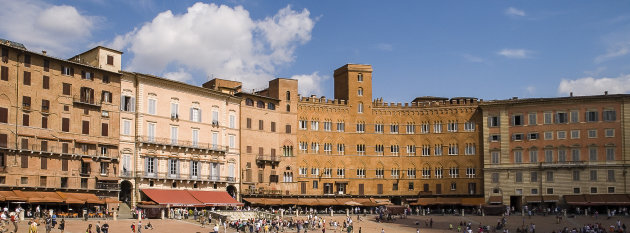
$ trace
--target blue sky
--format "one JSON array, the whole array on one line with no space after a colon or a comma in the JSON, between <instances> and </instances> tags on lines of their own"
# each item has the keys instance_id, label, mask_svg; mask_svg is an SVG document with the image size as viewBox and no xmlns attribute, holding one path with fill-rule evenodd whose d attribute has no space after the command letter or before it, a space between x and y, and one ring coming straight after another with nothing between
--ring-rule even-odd
<instances>
[{"instance_id":1,"label":"blue sky","mask_svg":"<svg viewBox=\"0 0 630 233\"><path fill-rule=\"evenodd\" d=\"M304 95L317 94L333 98L332 71L347 63L373 64L373 98L383 97L385 101L408 102L417 96L470 96L486 99L565 96L572 92L577 95L630 92L630 1L460 1L400 1L395 4L385 1L156 1L91 0L55 1L27 0L22 1L0 0L8 8L0 14L0 38L22 42L31 50L48 50L52 55L66 58L99 44L123 50L123 69L154 74L198 85L211 76L244 81L246 88L259 88L268 80L278 76L300 79L300 92Z\"/></svg>"}]
</instances>

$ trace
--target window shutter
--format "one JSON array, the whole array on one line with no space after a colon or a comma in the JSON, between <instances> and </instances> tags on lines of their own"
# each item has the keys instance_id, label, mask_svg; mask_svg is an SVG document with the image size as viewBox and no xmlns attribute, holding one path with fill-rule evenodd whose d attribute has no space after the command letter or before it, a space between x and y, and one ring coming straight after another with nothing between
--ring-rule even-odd
<instances>
[{"instance_id":1,"label":"window shutter","mask_svg":"<svg viewBox=\"0 0 630 233\"><path fill-rule=\"evenodd\" d=\"M7 148L7 134L0 134L0 147Z\"/></svg>"},{"instance_id":2,"label":"window shutter","mask_svg":"<svg viewBox=\"0 0 630 233\"><path fill-rule=\"evenodd\" d=\"M179 177L180 173L180 160L176 160L176 168L175 168L177 176Z\"/></svg>"},{"instance_id":3,"label":"window shutter","mask_svg":"<svg viewBox=\"0 0 630 233\"><path fill-rule=\"evenodd\" d=\"M144 159L144 174L147 175L148 175L148 159L146 156Z\"/></svg>"},{"instance_id":4,"label":"window shutter","mask_svg":"<svg viewBox=\"0 0 630 233\"><path fill-rule=\"evenodd\" d=\"M89 134L89 121L83 121L82 124L82 133L85 134Z\"/></svg>"},{"instance_id":5,"label":"window shutter","mask_svg":"<svg viewBox=\"0 0 630 233\"><path fill-rule=\"evenodd\" d=\"M69 132L69 118L62 118L62 131L67 132Z\"/></svg>"},{"instance_id":6,"label":"window shutter","mask_svg":"<svg viewBox=\"0 0 630 233\"><path fill-rule=\"evenodd\" d=\"M189 171L190 169L189 173L190 177L193 177L193 163L194 163L191 159L190 163L190 167L189 165L190 168Z\"/></svg>"},{"instance_id":7,"label":"window shutter","mask_svg":"<svg viewBox=\"0 0 630 233\"><path fill-rule=\"evenodd\" d=\"M108 124L106 123L102 123L102 136L108 136Z\"/></svg>"},{"instance_id":8,"label":"window shutter","mask_svg":"<svg viewBox=\"0 0 630 233\"><path fill-rule=\"evenodd\" d=\"M8 109L6 108L0 108L0 123L8 123Z\"/></svg>"},{"instance_id":9,"label":"window shutter","mask_svg":"<svg viewBox=\"0 0 630 233\"><path fill-rule=\"evenodd\" d=\"M86 72L82 70L81 73L81 78L84 79L86 78Z\"/></svg>"},{"instance_id":10,"label":"window shutter","mask_svg":"<svg viewBox=\"0 0 630 233\"><path fill-rule=\"evenodd\" d=\"M124 95L121 95L120 98L120 109L121 111L124 110Z\"/></svg>"},{"instance_id":11,"label":"window shutter","mask_svg":"<svg viewBox=\"0 0 630 233\"><path fill-rule=\"evenodd\" d=\"M43 88L45 89L49 89L49 76L43 76Z\"/></svg>"},{"instance_id":12,"label":"window shutter","mask_svg":"<svg viewBox=\"0 0 630 233\"><path fill-rule=\"evenodd\" d=\"M93 89L89 89L90 93L90 103L93 104L94 102L94 91Z\"/></svg>"},{"instance_id":13,"label":"window shutter","mask_svg":"<svg viewBox=\"0 0 630 233\"><path fill-rule=\"evenodd\" d=\"M135 106L136 100L135 102L135 97L131 97L130 100L131 98L131 105L130 103L131 108L131 112L135 112L136 111L135 108L136 110Z\"/></svg>"},{"instance_id":14,"label":"window shutter","mask_svg":"<svg viewBox=\"0 0 630 233\"><path fill-rule=\"evenodd\" d=\"M202 109L198 109L198 112L199 122L203 122L202 119Z\"/></svg>"},{"instance_id":15,"label":"window shutter","mask_svg":"<svg viewBox=\"0 0 630 233\"><path fill-rule=\"evenodd\" d=\"M190 108L190 118L189 116L190 119L188 120L193 121L193 108Z\"/></svg>"},{"instance_id":16,"label":"window shutter","mask_svg":"<svg viewBox=\"0 0 630 233\"><path fill-rule=\"evenodd\" d=\"M219 178L221 173L220 171L221 169L221 164L217 164L216 175L217 178Z\"/></svg>"},{"instance_id":17,"label":"window shutter","mask_svg":"<svg viewBox=\"0 0 630 233\"><path fill-rule=\"evenodd\" d=\"M154 158L153 169L153 171L156 175L158 172L158 166L159 160L156 158Z\"/></svg>"}]
</instances>

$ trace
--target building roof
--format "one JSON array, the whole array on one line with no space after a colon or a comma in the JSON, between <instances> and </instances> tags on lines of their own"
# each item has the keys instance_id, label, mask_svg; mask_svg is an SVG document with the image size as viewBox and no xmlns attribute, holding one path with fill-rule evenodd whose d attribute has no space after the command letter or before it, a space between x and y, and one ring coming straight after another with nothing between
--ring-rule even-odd
<instances>
[{"instance_id":1,"label":"building roof","mask_svg":"<svg viewBox=\"0 0 630 233\"><path fill-rule=\"evenodd\" d=\"M568 101L589 101L600 100L615 99L626 98L630 97L630 94L613 94L611 95L605 94L603 95L579 96L560 97L542 98L528 98L520 99L516 97L511 99L503 100L492 100L488 101L480 102L479 106L484 107L504 105L529 104L537 104L552 103L556 102L571 103Z\"/></svg>"},{"instance_id":2,"label":"building roof","mask_svg":"<svg viewBox=\"0 0 630 233\"><path fill-rule=\"evenodd\" d=\"M0 45L4 45L7 46L33 54L44 57L50 58L55 60L82 66L100 70L106 72L117 74L121 74L120 73L100 68L101 67L92 66L88 64L78 62L67 59L65 59L48 55L45 51L39 52L32 51L27 49L23 44L7 40L1 39L0 40Z\"/></svg>"}]
</instances>

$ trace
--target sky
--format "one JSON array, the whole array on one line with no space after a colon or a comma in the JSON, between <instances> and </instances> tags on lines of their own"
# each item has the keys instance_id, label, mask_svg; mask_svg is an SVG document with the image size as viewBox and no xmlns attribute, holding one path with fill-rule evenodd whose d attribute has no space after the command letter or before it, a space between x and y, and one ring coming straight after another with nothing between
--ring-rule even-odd
<instances>
[{"instance_id":1,"label":"sky","mask_svg":"<svg viewBox=\"0 0 630 233\"><path fill-rule=\"evenodd\" d=\"M123 52L123 70L152 74L199 86L212 77L242 81L246 90L262 89L269 80L279 77L299 79L299 94L333 97L333 70L349 63L373 65L373 98L382 98L387 102L409 102L419 96L459 97L468 96L487 100L496 99L568 96L572 91L574 95L589 95L630 92L630 1L577 1L573 0L543 1L397 1L301 1L263 1L231 0L225 1L89 0L47 1L39 0L0 0L5 10L0 11L0 37L25 44L28 49L35 51L45 50L52 56L69 58L100 44Z\"/></svg>"}]
</instances>

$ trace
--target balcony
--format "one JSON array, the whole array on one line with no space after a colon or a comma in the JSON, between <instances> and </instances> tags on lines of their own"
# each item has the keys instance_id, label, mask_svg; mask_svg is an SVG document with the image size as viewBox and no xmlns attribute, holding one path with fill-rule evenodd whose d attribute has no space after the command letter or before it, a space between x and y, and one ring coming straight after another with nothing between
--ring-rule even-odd
<instances>
[{"instance_id":1,"label":"balcony","mask_svg":"<svg viewBox=\"0 0 630 233\"><path fill-rule=\"evenodd\" d=\"M276 163L276 164L280 162L280 156L270 155L272 156L259 155L256 157L256 161L259 163Z\"/></svg>"},{"instance_id":2,"label":"balcony","mask_svg":"<svg viewBox=\"0 0 630 233\"><path fill-rule=\"evenodd\" d=\"M80 175L81 176L90 176L91 172L89 168L85 169L87 168L83 168L82 170L81 168Z\"/></svg>"},{"instance_id":3,"label":"balcony","mask_svg":"<svg viewBox=\"0 0 630 233\"><path fill-rule=\"evenodd\" d=\"M265 189L264 187L260 187L257 189L245 189L243 193L243 194L248 195L282 195L282 190L275 190Z\"/></svg>"},{"instance_id":4,"label":"balcony","mask_svg":"<svg viewBox=\"0 0 630 233\"><path fill-rule=\"evenodd\" d=\"M73 103L78 104L86 105L94 107L101 107L101 103L94 98L90 98L89 96L81 95L77 95L73 96Z\"/></svg>"},{"instance_id":5,"label":"balcony","mask_svg":"<svg viewBox=\"0 0 630 233\"><path fill-rule=\"evenodd\" d=\"M554 162L542 162L540 163L542 168L582 168L587 166L588 164L584 161L567 161L561 162L558 161Z\"/></svg>"},{"instance_id":6,"label":"balcony","mask_svg":"<svg viewBox=\"0 0 630 233\"><path fill-rule=\"evenodd\" d=\"M169 138L152 137L146 136L138 136L139 141L145 144L149 144L167 146L178 147L190 149L196 149L212 151L221 152L225 153L228 149L228 147L210 143L206 143L196 142L184 140L173 140Z\"/></svg>"},{"instance_id":7,"label":"balcony","mask_svg":"<svg viewBox=\"0 0 630 233\"><path fill-rule=\"evenodd\" d=\"M96 185L95 189L104 190L116 190L116 191L120 190L120 186L118 183L114 182L97 182Z\"/></svg>"},{"instance_id":8,"label":"balcony","mask_svg":"<svg viewBox=\"0 0 630 233\"><path fill-rule=\"evenodd\" d=\"M106 153L103 153L94 149L84 151L79 148L74 148L74 143L68 143L68 146L64 149L61 142L49 141L47 144L35 143L21 144L19 148L20 151L25 151L33 153L46 154L68 154L98 158L118 159L118 150L114 149L108 149Z\"/></svg>"},{"instance_id":9,"label":"balcony","mask_svg":"<svg viewBox=\"0 0 630 233\"><path fill-rule=\"evenodd\" d=\"M127 170L123 170L120 172L120 176L123 177L132 177L132 172Z\"/></svg>"}]
</instances>

